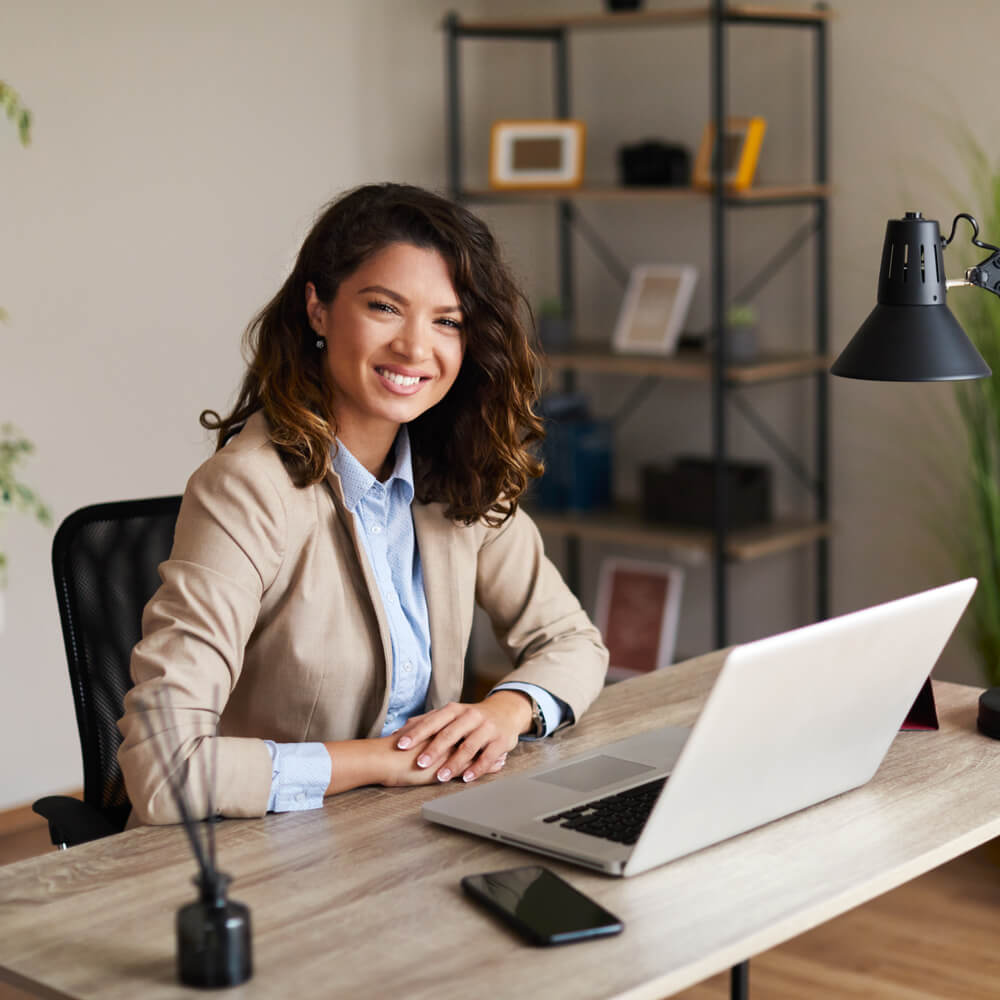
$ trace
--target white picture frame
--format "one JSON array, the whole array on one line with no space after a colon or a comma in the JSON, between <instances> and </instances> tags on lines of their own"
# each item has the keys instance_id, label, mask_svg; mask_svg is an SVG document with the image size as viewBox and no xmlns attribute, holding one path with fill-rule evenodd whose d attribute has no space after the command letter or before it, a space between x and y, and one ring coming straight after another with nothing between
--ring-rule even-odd
<instances>
[{"instance_id":1,"label":"white picture frame","mask_svg":"<svg viewBox=\"0 0 1000 1000\"><path fill-rule=\"evenodd\" d=\"M684 569L673 564L608 556L600 566L594 621L610 651L609 679L618 680L665 668L673 662L683 589Z\"/></svg>"},{"instance_id":2,"label":"white picture frame","mask_svg":"<svg viewBox=\"0 0 1000 1000\"><path fill-rule=\"evenodd\" d=\"M697 281L697 269L689 265L648 264L636 266L632 269L612 339L613 349L618 352L657 355L668 355L674 352L684 327Z\"/></svg>"},{"instance_id":3,"label":"white picture frame","mask_svg":"<svg viewBox=\"0 0 1000 1000\"><path fill-rule=\"evenodd\" d=\"M564 119L540 119L536 120L506 120L494 122L491 132L489 180L492 188L504 190L558 188L574 188L583 184L585 129L583 121Z\"/></svg>"}]
</instances>

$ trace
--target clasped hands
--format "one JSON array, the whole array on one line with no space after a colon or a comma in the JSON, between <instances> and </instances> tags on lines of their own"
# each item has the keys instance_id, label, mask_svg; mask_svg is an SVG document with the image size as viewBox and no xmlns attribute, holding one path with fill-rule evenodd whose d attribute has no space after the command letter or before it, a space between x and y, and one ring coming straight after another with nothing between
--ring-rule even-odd
<instances>
[{"instance_id":1,"label":"clasped hands","mask_svg":"<svg viewBox=\"0 0 1000 1000\"><path fill-rule=\"evenodd\" d=\"M502 690L475 704L453 702L440 708L412 718L390 738L403 760L404 766L395 772L392 783L404 785L429 783L434 780L445 782L460 776L463 781L471 782L485 774L496 773L504 766L508 752L516 746L520 735L530 729L532 708L529 696L514 690Z\"/></svg>"}]
</instances>

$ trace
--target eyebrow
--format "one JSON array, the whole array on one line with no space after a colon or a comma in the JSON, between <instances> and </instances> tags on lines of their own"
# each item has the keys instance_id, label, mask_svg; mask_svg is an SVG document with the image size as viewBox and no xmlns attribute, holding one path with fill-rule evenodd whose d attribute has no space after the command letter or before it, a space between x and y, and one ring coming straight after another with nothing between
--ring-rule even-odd
<instances>
[{"instance_id":1,"label":"eyebrow","mask_svg":"<svg viewBox=\"0 0 1000 1000\"><path fill-rule=\"evenodd\" d=\"M371 285L359 290L359 295L375 292L382 294L404 306L409 306L410 302L406 297L385 286L379 285ZM434 309L434 312L439 313L461 312L461 306L457 304L453 305L439 306Z\"/></svg>"}]
</instances>

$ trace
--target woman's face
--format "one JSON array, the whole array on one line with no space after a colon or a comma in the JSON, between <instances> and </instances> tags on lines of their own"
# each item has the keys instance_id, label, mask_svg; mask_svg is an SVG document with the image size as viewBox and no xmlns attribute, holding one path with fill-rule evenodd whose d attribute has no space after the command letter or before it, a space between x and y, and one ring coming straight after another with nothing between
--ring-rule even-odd
<instances>
[{"instance_id":1,"label":"woman's face","mask_svg":"<svg viewBox=\"0 0 1000 1000\"><path fill-rule=\"evenodd\" d=\"M397 242L372 255L359 269L343 281L329 306L320 301L311 283L307 285L307 310L313 329L326 338L326 365L334 390L334 415L339 437L354 456L377 476L401 424L414 420L443 398L457 378L464 354L463 318L447 262L438 251Z\"/></svg>"}]
</instances>

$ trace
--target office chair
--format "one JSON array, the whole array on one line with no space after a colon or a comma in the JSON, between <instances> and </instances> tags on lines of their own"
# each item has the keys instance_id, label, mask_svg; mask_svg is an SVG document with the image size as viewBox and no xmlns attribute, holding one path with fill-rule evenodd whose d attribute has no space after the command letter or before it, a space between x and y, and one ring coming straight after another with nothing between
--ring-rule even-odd
<instances>
[{"instance_id":1,"label":"office chair","mask_svg":"<svg viewBox=\"0 0 1000 1000\"><path fill-rule=\"evenodd\" d=\"M48 796L33 802L33 810L47 819L53 844L63 848L122 831L131 809L116 754L122 739L116 723L123 713L123 698L132 685L129 670L131 651L141 635L141 617L144 606L160 583L156 567L169 556L181 497L166 497L90 505L69 515L59 527L53 540L52 561L56 592L82 750L84 783L83 801L67 796Z\"/></svg>"}]
</instances>

